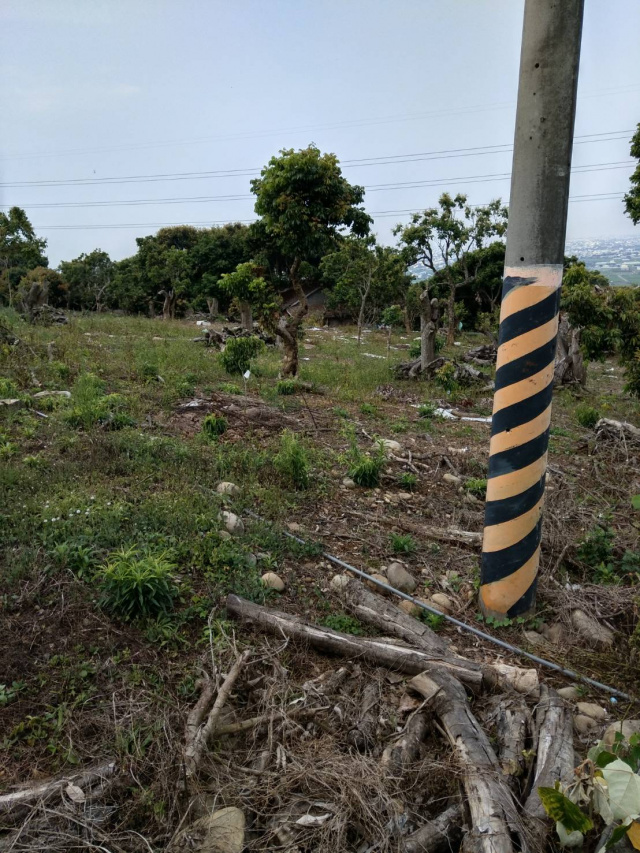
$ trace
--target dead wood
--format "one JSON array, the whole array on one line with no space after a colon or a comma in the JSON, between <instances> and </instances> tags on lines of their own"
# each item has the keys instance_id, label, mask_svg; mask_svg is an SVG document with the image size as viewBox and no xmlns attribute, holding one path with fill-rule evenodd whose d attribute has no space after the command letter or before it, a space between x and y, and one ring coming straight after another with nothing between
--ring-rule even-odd
<instances>
[{"instance_id":1,"label":"dead wood","mask_svg":"<svg viewBox=\"0 0 640 853\"><path fill-rule=\"evenodd\" d=\"M328 710L328 706L317 708L304 708L287 711L282 710L259 716L254 717L241 721L224 725L217 727L213 733L216 737L225 735L236 734L271 723L278 720L284 720L288 719L297 720L306 719L314 716L321 711Z\"/></svg>"},{"instance_id":2,"label":"dead wood","mask_svg":"<svg viewBox=\"0 0 640 853\"><path fill-rule=\"evenodd\" d=\"M430 672L442 669L445 665L442 659L426 652L397 645L385 638L360 638L308 623L295 616L268 609L232 594L227 597L226 607L229 615L239 620L252 624L280 637L287 637L305 642L324 652L352 659L363 659L374 665L414 675L426 670ZM466 685L477 690L481 681L481 674L464 660L465 667L449 665L450 670Z\"/></svg>"},{"instance_id":3,"label":"dead wood","mask_svg":"<svg viewBox=\"0 0 640 853\"><path fill-rule=\"evenodd\" d=\"M218 691L217 696L204 726L200 727L195 721L197 716L195 712L192 720L190 714L190 733L195 729L193 740L187 744L184 754L185 774L187 786L197 772L204 751L215 730L223 707L233 687L251 654L250 650L245 650L237 659ZM207 705L201 703L204 696L201 696L196 706L201 722Z\"/></svg>"},{"instance_id":4,"label":"dead wood","mask_svg":"<svg viewBox=\"0 0 640 853\"><path fill-rule=\"evenodd\" d=\"M482 543L482 532L465 531L454 528L442 528L416 524L405 520L392 518L382 515L360 512L348 509L348 514L365 520L410 532L422 537L452 544L456 544L475 549L480 547Z\"/></svg>"},{"instance_id":5,"label":"dead wood","mask_svg":"<svg viewBox=\"0 0 640 853\"><path fill-rule=\"evenodd\" d=\"M459 762L471 819L471 830L465 839L464 849L481 853L514 853L509 826L517 821L517 808L511 792L502 777L497 757L487 737L469 708L465 691L461 684L449 674L441 671L423 673L411 680L410 686L427 700L438 716Z\"/></svg>"},{"instance_id":6,"label":"dead wood","mask_svg":"<svg viewBox=\"0 0 640 853\"><path fill-rule=\"evenodd\" d=\"M374 678L365 685L357 724L350 730L347 737L349 744L359 752L368 752L374 745L377 726L381 689L379 680Z\"/></svg>"},{"instance_id":7,"label":"dead wood","mask_svg":"<svg viewBox=\"0 0 640 853\"><path fill-rule=\"evenodd\" d=\"M526 770L526 760L524 754L531 721L530 715L525 701L519 697L507 701L507 696L498 697L499 704L496 710L496 732L499 746L498 753L503 774L514 784L523 776Z\"/></svg>"},{"instance_id":8,"label":"dead wood","mask_svg":"<svg viewBox=\"0 0 640 853\"><path fill-rule=\"evenodd\" d=\"M53 779L27 788L0 796L0 816L13 815L24 807L39 802L43 802L55 796L61 796L66 788L71 784L83 790L113 776L116 771L116 765L114 761L107 761L98 765Z\"/></svg>"},{"instance_id":9,"label":"dead wood","mask_svg":"<svg viewBox=\"0 0 640 853\"><path fill-rule=\"evenodd\" d=\"M420 749L426 733L428 724L427 713L418 711L411 716L399 739L385 748L382 756L381 763L384 771L390 775L401 777L405 769L417 759L420 753Z\"/></svg>"},{"instance_id":10,"label":"dead wood","mask_svg":"<svg viewBox=\"0 0 640 853\"><path fill-rule=\"evenodd\" d=\"M573 745L573 727L571 713L562 699L553 688L541 685L541 697L536 711L534 741L536 745L536 762L531 791L525 803L524 810L525 814L539 821L541 831L549 831L551 826L537 791L539 786L552 787L556 780L566 781L570 778L575 765Z\"/></svg>"},{"instance_id":11,"label":"dead wood","mask_svg":"<svg viewBox=\"0 0 640 853\"><path fill-rule=\"evenodd\" d=\"M441 815L426 824L407 837L404 846L404 853L444 853L455 849L462 835L463 811L461 804L455 804L446 809Z\"/></svg>"},{"instance_id":12,"label":"dead wood","mask_svg":"<svg viewBox=\"0 0 640 853\"><path fill-rule=\"evenodd\" d=\"M602 441L640 443L640 428L636 427L628 422L602 418L596 424L595 429L597 441Z\"/></svg>"}]
</instances>

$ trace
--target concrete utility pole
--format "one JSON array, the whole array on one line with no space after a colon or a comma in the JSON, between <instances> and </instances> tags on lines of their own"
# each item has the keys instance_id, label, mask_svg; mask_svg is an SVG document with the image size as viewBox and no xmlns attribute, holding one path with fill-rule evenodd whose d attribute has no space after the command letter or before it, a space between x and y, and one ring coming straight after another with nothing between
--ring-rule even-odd
<instances>
[{"instance_id":1,"label":"concrete utility pole","mask_svg":"<svg viewBox=\"0 0 640 853\"><path fill-rule=\"evenodd\" d=\"M514 616L533 610L540 553L542 514L564 248L584 0L526 0L525 6L510 201L490 451L481 576L480 604L484 615Z\"/></svg>"}]
</instances>

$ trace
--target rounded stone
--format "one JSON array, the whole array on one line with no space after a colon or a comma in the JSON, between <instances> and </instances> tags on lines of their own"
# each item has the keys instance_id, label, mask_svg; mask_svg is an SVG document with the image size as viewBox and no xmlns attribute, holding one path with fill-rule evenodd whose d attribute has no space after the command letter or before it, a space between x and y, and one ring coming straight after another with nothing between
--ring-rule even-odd
<instances>
[{"instance_id":1,"label":"rounded stone","mask_svg":"<svg viewBox=\"0 0 640 853\"><path fill-rule=\"evenodd\" d=\"M596 721L591 717L582 714L574 715L573 722L575 730L580 734L589 734L597 725Z\"/></svg>"},{"instance_id":2,"label":"rounded stone","mask_svg":"<svg viewBox=\"0 0 640 853\"><path fill-rule=\"evenodd\" d=\"M407 600L403 600L399 603L398 607L408 615L415 618L419 617L421 613L421 608L415 604Z\"/></svg>"},{"instance_id":3,"label":"rounded stone","mask_svg":"<svg viewBox=\"0 0 640 853\"><path fill-rule=\"evenodd\" d=\"M387 578L382 575L378 573L371 574L371 579L377 581L387 584L388 582ZM370 581L366 581L367 585L371 590L380 592L382 591L378 585Z\"/></svg>"},{"instance_id":4,"label":"rounded stone","mask_svg":"<svg viewBox=\"0 0 640 853\"><path fill-rule=\"evenodd\" d=\"M597 721L603 721L607 718L607 713L605 709L595 703L583 702L577 702L577 709L580 714L587 716Z\"/></svg>"},{"instance_id":5,"label":"rounded stone","mask_svg":"<svg viewBox=\"0 0 640 853\"><path fill-rule=\"evenodd\" d=\"M388 567L387 574L387 581L389 585L405 593L410 594L414 592L417 586L417 582L407 570L398 562L394 562Z\"/></svg>"},{"instance_id":6,"label":"rounded stone","mask_svg":"<svg viewBox=\"0 0 640 853\"><path fill-rule=\"evenodd\" d=\"M579 698L580 694L579 689L575 685L571 685L566 687L560 688L557 692L560 697L567 701L575 701Z\"/></svg>"},{"instance_id":7,"label":"rounded stone","mask_svg":"<svg viewBox=\"0 0 640 853\"><path fill-rule=\"evenodd\" d=\"M455 485L459 485L462 483L462 479L452 474L447 472L442 477L443 481Z\"/></svg>"},{"instance_id":8,"label":"rounded stone","mask_svg":"<svg viewBox=\"0 0 640 853\"><path fill-rule=\"evenodd\" d=\"M446 595L442 593L434 593L431 597L431 601L435 607L446 613L452 613L454 609L454 602Z\"/></svg>"},{"instance_id":9,"label":"rounded stone","mask_svg":"<svg viewBox=\"0 0 640 853\"><path fill-rule=\"evenodd\" d=\"M606 730L603 737L603 741L606 746L612 746L615 742L617 734L621 734L627 742L632 735L640 734L640 719L628 719L623 721L619 721L611 724Z\"/></svg>"},{"instance_id":10,"label":"rounded stone","mask_svg":"<svg viewBox=\"0 0 640 853\"><path fill-rule=\"evenodd\" d=\"M284 581L274 572L268 572L263 574L261 578L263 585L270 589L280 592L284 591L285 587Z\"/></svg>"},{"instance_id":11,"label":"rounded stone","mask_svg":"<svg viewBox=\"0 0 640 853\"><path fill-rule=\"evenodd\" d=\"M235 484L231 482L223 481L218 484L215 491L219 494L235 497L239 496L241 492L240 488Z\"/></svg>"},{"instance_id":12,"label":"rounded stone","mask_svg":"<svg viewBox=\"0 0 640 853\"><path fill-rule=\"evenodd\" d=\"M331 588L337 591L341 591L345 589L348 585L349 579L347 575L341 574L335 574L330 583Z\"/></svg>"},{"instance_id":13,"label":"rounded stone","mask_svg":"<svg viewBox=\"0 0 640 853\"><path fill-rule=\"evenodd\" d=\"M346 488L350 489L354 489L356 486L355 481L348 477L344 477L342 481L342 483Z\"/></svg>"},{"instance_id":14,"label":"rounded stone","mask_svg":"<svg viewBox=\"0 0 640 853\"><path fill-rule=\"evenodd\" d=\"M398 441L390 439L380 439L379 442L384 448L392 453L397 453L402 451L402 445Z\"/></svg>"},{"instance_id":15,"label":"rounded stone","mask_svg":"<svg viewBox=\"0 0 640 853\"><path fill-rule=\"evenodd\" d=\"M220 516L220 517L224 524L227 531L232 534L240 534L244 532L244 523L235 513L228 511L223 511Z\"/></svg>"},{"instance_id":16,"label":"rounded stone","mask_svg":"<svg viewBox=\"0 0 640 853\"><path fill-rule=\"evenodd\" d=\"M219 530L218 533L219 538L225 541L232 539L231 533L228 532L230 531L224 530Z\"/></svg>"}]
</instances>

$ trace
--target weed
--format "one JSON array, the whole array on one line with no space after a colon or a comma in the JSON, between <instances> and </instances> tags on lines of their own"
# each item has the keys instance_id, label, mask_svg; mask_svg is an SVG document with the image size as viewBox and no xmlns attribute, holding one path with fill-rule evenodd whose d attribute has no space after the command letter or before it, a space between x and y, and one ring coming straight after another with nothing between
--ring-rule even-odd
<instances>
[{"instance_id":1,"label":"weed","mask_svg":"<svg viewBox=\"0 0 640 853\"><path fill-rule=\"evenodd\" d=\"M308 452L298 437L292 431L286 430L281 435L279 452L274 458L274 466L281 476L296 489L306 489L309 484L309 465Z\"/></svg>"},{"instance_id":2,"label":"weed","mask_svg":"<svg viewBox=\"0 0 640 853\"><path fill-rule=\"evenodd\" d=\"M7 378L0 377L0 398L10 398L14 399L19 398L19 389L15 382Z\"/></svg>"},{"instance_id":3,"label":"weed","mask_svg":"<svg viewBox=\"0 0 640 853\"><path fill-rule=\"evenodd\" d=\"M585 403L580 403L575 409L575 413L576 419L581 426L588 429L593 429L600 418L600 412L595 408Z\"/></svg>"},{"instance_id":4,"label":"weed","mask_svg":"<svg viewBox=\"0 0 640 853\"><path fill-rule=\"evenodd\" d=\"M92 576L96 567L98 557L96 549L91 546L87 546L73 542L63 542L56 545L53 550L53 556L55 561L60 567L69 569L75 576L81 579L87 579Z\"/></svg>"},{"instance_id":5,"label":"weed","mask_svg":"<svg viewBox=\"0 0 640 853\"><path fill-rule=\"evenodd\" d=\"M297 387L297 383L293 380L287 379L283 379L278 381L276 385L276 393L281 396L289 396L295 394Z\"/></svg>"},{"instance_id":6,"label":"weed","mask_svg":"<svg viewBox=\"0 0 640 853\"><path fill-rule=\"evenodd\" d=\"M550 436L563 437L570 437L570 432L562 427L554 426L549 429Z\"/></svg>"},{"instance_id":7,"label":"weed","mask_svg":"<svg viewBox=\"0 0 640 853\"><path fill-rule=\"evenodd\" d=\"M220 355L220 361L224 369L231 374L241 374L250 369L251 360L255 358L264 348L264 342L259 338L253 336L247 337L233 338L227 341L225 349Z\"/></svg>"},{"instance_id":8,"label":"weed","mask_svg":"<svg viewBox=\"0 0 640 853\"><path fill-rule=\"evenodd\" d=\"M471 478L466 481L464 485L465 489L476 497L483 500L486 498L487 480L478 478Z\"/></svg>"},{"instance_id":9,"label":"weed","mask_svg":"<svg viewBox=\"0 0 640 853\"><path fill-rule=\"evenodd\" d=\"M424 623L428 625L429 628L436 632L442 628L446 620L443 616L437 615L423 610L421 613L421 618Z\"/></svg>"},{"instance_id":10,"label":"weed","mask_svg":"<svg viewBox=\"0 0 640 853\"><path fill-rule=\"evenodd\" d=\"M364 629L361 623L356 619L344 613L329 614L322 620L321 624L332 630L357 636L364 634Z\"/></svg>"},{"instance_id":11,"label":"weed","mask_svg":"<svg viewBox=\"0 0 640 853\"><path fill-rule=\"evenodd\" d=\"M6 706L15 700L20 692L25 689L27 683L19 681L13 681L11 685L0 684L0 707Z\"/></svg>"},{"instance_id":12,"label":"weed","mask_svg":"<svg viewBox=\"0 0 640 853\"><path fill-rule=\"evenodd\" d=\"M349 411L342 407L336 406L333 410L334 414L338 417L345 419L349 419L351 417Z\"/></svg>"},{"instance_id":13,"label":"weed","mask_svg":"<svg viewBox=\"0 0 640 853\"><path fill-rule=\"evenodd\" d=\"M378 411L376 407L372 404L365 402L360 407L360 412L364 415L375 417L378 415Z\"/></svg>"},{"instance_id":14,"label":"weed","mask_svg":"<svg viewBox=\"0 0 640 853\"><path fill-rule=\"evenodd\" d=\"M418 483L418 479L416 475L408 472L402 472L398 477L398 482L400 486L410 492L414 491Z\"/></svg>"},{"instance_id":15,"label":"weed","mask_svg":"<svg viewBox=\"0 0 640 853\"><path fill-rule=\"evenodd\" d=\"M131 621L140 617L154 617L169 610L177 593L177 589L173 574L176 567L166 553L155 555L141 553L135 546L115 552L103 568L101 605L125 621Z\"/></svg>"},{"instance_id":16,"label":"weed","mask_svg":"<svg viewBox=\"0 0 640 853\"><path fill-rule=\"evenodd\" d=\"M396 554L412 554L416 552L417 548L416 542L410 534L400 534L392 533L390 537L390 544L392 552Z\"/></svg>"},{"instance_id":17,"label":"weed","mask_svg":"<svg viewBox=\"0 0 640 853\"><path fill-rule=\"evenodd\" d=\"M418 417L421 419L431 419L436 417L436 406L431 403L424 403L418 406Z\"/></svg>"},{"instance_id":18,"label":"weed","mask_svg":"<svg viewBox=\"0 0 640 853\"><path fill-rule=\"evenodd\" d=\"M451 362L446 362L443 366L436 371L434 376L434 380L449 396L459 389L459 384L455 377L456 377L456 366Z\"/></svg>"},{"instance_id":19,"label":"weed","mask_svg":"<svg viewBox=\"0 0 640 853\"><path fill-rule=\"evenodd\" d=\"M208 414L203 420L202 427L202 431L209 440L213 440L225 433L228 427L227 419L223 416L212 414Z\"/></svg>"},{"instance_id":20,"label":"weed","mask_svg":"<svg viewBox=\"0 0 640 853\"><path fill-rule=\"evenodd\" d=\"M579 543L577 551L578 558L589 567L594 569L611 561L613 557L614 532L612 528L598 525L589 531L582 541Z\"/></svg>"},{"instance_id":21,"label":"weed","mask_svg":"<svg viewBox=\"0 0 640 853\"><path fill-rule=\"evenodd\" d=\"M241 388L237 385L233 383L222 383L218 386L220 391L224 393L235 395L240 395L243 393Z\"/></svg>"},{"instance_id":22,"label":"weed","mask_svg":"<svg viewBox=\"0 0 640 853\"><path fill-rule=\"evenodd\" d=\"M383 444L378 441L375 451L370 455L366 455L358 448L355 432L352 424L350 429L346 430L350 443L350 447L347 455L350 465L348 476L358 485L362 487L371 488L378 486L380 481L380 477L386 461L386 453Z\"/></svg>"}]
</instances>

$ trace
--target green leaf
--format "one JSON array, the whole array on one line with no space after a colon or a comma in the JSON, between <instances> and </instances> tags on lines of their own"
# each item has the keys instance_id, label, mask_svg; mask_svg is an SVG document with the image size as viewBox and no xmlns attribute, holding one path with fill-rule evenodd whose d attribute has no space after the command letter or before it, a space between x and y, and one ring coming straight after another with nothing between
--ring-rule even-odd
<instances>
[{"instance_id":1,"label":"green leaf","mask_svg":"<svg viewBox=\"0 0 640 853\"><path fill-rule=\"evenodd\" d=\"M640 812L640 779L629 765L621 759L617 759L602 769L603 777L607 783L611 808L615 819L625 820L631 816L637 816Z\"/></svg>"},{"instance_id":2,"label":"green leaf","mask_svg":"<svg viewBox=\"0 0 640 853\"><path fill-rule=\"evenodd\" d=\"M639 494L632 496L631 503L633 508L637 510L640 510L640 494Z\"/></svg>"},{"instance_id":3,"label":"green leaf","mask_svg":"<svg viewBox=\"0 0 640 853\"><path fill-rule=\"evenodd\" d=\"M539 787L537 790L546 813L555 821L562 824L564 829L569 833L576 831L586 833L594 826L589 817L585 814L560 791L550 787Z\"/></svg>"},{"instance_id":4,"label":"green leaf","mask_svg":"<svg viewBox=\"0 0 640 853\"><path fill-rule=\"evenodd\" d=\"M607 850L611 849L615 845L625 836L628 828L627 824L622 824L615 828L606 844L604 849Z\"/></svg>"},{"instance_id":5,"label":"green leaf","mask_svg":"<svg viewBox=\"0 0 640 853\"><path fill-rule=\"evenodd\" d=\"M604 750L597 756L595 763L599 768L605 768L609 764L618 759L615 753Z\"/></svg>"}]
</instances>

